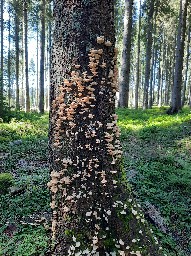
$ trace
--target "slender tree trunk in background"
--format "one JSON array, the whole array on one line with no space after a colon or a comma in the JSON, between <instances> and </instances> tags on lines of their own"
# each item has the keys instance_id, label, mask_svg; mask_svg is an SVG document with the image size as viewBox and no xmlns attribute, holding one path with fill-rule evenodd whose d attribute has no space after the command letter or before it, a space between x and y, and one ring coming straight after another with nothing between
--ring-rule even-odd
<instances>
[{"instance_id":1,"label":"slender tree trunk in background","mask_svg":"<svg viewBox=\"0 0 191 256\"><path fill-rule=\"evenodd\" d=\"M149 101L148 108L151 109L153 105L153 79L154 65L154 60L155 62L154 56L155 58L154 54L154 50L153 49L152 60L151 73L150 77L151 75L150 80L149 95Z\"/></svg>"},{"instance_id":2,"label":"slender tree trunk in background","mask_svg":"<svg viewBox=\"0 0 191 256\"><path fill-rule=\"evenodd\" d=\"M157 49L156 47L155 51L154 55L155 54L154 60L153 75L153 91L152 92L153 96L152 94L153 103L154 103L156 96L155 98L155 93L156 79L156 71L157 67L156 69L157 65L157 52L158 54Z\"/></svg>"},{"instance_id":3,"label":"slender tree trunk in background","mask_svg":"<svg viewBox=\"0 0 191 256\"><path fill-rule=\"evenodd\" d=\"M169 44L166 48L165 64L166 69L165 72L166 79L165 94L165 105L168 105L169 103L170 88L171 74L171 70L172 62L170 54L170 48Z\"/></svg>"},{"instance_id":4,"label":"slender tree trunk in background","mask_svg":"<svg viewBox=\"0 0 191 256\"><path fill-rule=\"evenodd\" d=\"M166 112L169 114L173 114L178 112L182 108L181 99L182 76L183 64L184 56L184 52L186 25L187 12L188 0L182 1L184 0L180 0L180 10L179 17L178 32L177 36L176 53L176 61L175 68L174 81L172 93L172 100L170 109Z\"/></svg>"},{"instance_id":5,"label":"slender tree trunk in background","mask_svg":"<svg viewBox=\"0 0 191 256\"><path fill-rule=\"evenodd\" d=\"M22 106L22 109L25 109L25 95L24 97L25 93L24 94L25 88L24 89L25 80L25 55L24 40L25 36L24 35L24 16L23 14L22 27L22 71L21 86L21 96L20 103L21 101L20 105Z\"/></svg>"},{"instance_id":6,"label":"slender tree trunk in background","mask_svg":"<svg viewBox=\"0 0 191 256\"><path fill-rule=\"evenodd\" d=\"M44 113L44 83L45 75L44 77L45 63L45 8L46 2L45 0L41 0L41 29L40 46L40 83L39 90L40 88L39 99L39 109L40 113Z\"/></svg>"},{"instance_id":7,"label":"slender tree trunk in background","mask_svg":"<svg viewBox=\"0 0 191 256\"><path fill-rule=\"evenodd\" d=\"M188 76L189 61L190 55L190 38L191 40L190 35L190 26L189 26L188 30L188 34L187 49L186 63L185 70L185 75L183 88L182 95L182 107L184 106L185 102L186 95L186 91Z\"/></svg>"},{"instance_id":8,"label":"slender tree trunk in background","mask_svg":"<svg viewBox=\"0 0 191 256\"><path fill-rule=\"evenodd\" d=\"M132 27L132 18L133 4L133 0L125 0L125 9L124 24L123 43L123 48L121 64L120 79L119 84L120 92L119 99L119 103L120 107L128 107L129 103L129 92L130 72L130 59L131 47Z\"/></svg>"},{"instance_id":9,"label":"slender tree trunk in background","mask_svg":"<svg viewBox=\"0 0 191 256\"><path fill-rule=\"evenodd\" d=\"M114 18L114 1L110 0L69 1L55 0L54 14L55 20L55 27L52 53L50 98L51 96L50 117L50 148L51 180L48 184L52 194L52 201L51 206L53 210L52 227L52 234L54 243L52 255L60 256L75 255L112 255L115 250L120 255L122 250L127 256L134 249L140 248L139 254L144 256L153 255L161 255L151 241L152 240L142 217L138 213L137 204L132 202L128 192L123 193L126 189L122 183L120 166L121 156L121 148L119 140L119 130L116 124L115 103L115 96L117 88L116 74L117 70L117 51L114 47L115 43ZM124 217L130 223L124 223ZM133 242L136 237L136 246Z\"/></svg>"},{"instance_id":10,"label":"slender tree trunk in background","mask_svg":"<svg viewBox=\"0 0 191 256\"><path fill-rule=\"evenodd\" d=\"M158 81L157 96L157 104L160 108L160 98L161 84L161 72L162 74L161 69L161 60L159 60L158 75Z\"/></svg>"},{"instance_id":11,"label":"slender tree trunk in background","mask_svg":"<svg viewBox=\"0 0 191 256\"><path fill-rule=\"evenodd\" d=\"M36 94L36 107L38 110L39 104L39 23L37 19L37 79Z\"/></svg>"},{"instance_id":12,"label":"slender tree trunk in background","mask_svg":"<svg viewBox=\"0 0 191 256\"><path fill-rule=\"evenodd\" d=\"M23 0L23 6L24 24L24 41L25 63L25 89L26 87L25 96L25 110L26 112L30 112L30 102L29 85L29 81L28 64L28 12L27 8L28 8L27 0Z\"/></svg>"},{"instance_id":13,"label":"slender tree trunk in background","mask_svg":"<svg viewBox=\"0 0 191 256\"><path fill-rule=\"evenodd\" d=\"M153 76L154 70L155 56L154 52L155 54L155 47L156 41L156 37L154 37L154 40L152 50L152 55L151 60L152 58L151 67L150 80L149 95L149 99L148 108L152 108L153 104L153 78L154 74ZM154 30L154 35L156 35L156 16L155 14Z\"/></svg>"},{"instance_id":14,"label":"slender tree trunk in background","mask_svg":"<svg viewBox=\"0 0 191 256\"><path fill-rule=\"evenodd\" d=\"M146 53L146 57L145 74L144 90L143 105L143 109L147 109L148 107L148 92L149 84L151 69L151 61L152 53L153 35L153 20L154 10L155 0L150 0L149 3L148 8L149 6L148 17L147 26L147 30Z\"/></svg>"},{"instance_id":15,"label":"slender tree trunk in background","mask_svg":"<svg viewBox=\"0 0 191 256\"><path fill-rule=\"evenodd\" d=\"M20 23L19 19L18 12L19 11L17 7L15 9L15 44L16 60L16 109L19 110L20 108L20 104L19 99L20 95L19 84L19 68L20 64L18 63L20 63L19 56L19 29Z\"/></svg>"},{"instance_id":16,"label":"slender tree trunk in background","mask_svg":"<svg viewBox=\"0 0 191 256\"><path fill-rule=\"evenodd\" d=\"M139 9L140 7L139 14L139 19L138 30L137 47L137 63L136 76L135 93L135 109L138 109L139 101L139 94L140 78L140 48L141 44L140 46L141 39L140 41L141 31L141 0L140 0L140 4Z\"/></svg>"},{"instance_id":17,"label":"slender tree trunk in background","mask_svg":"<svg viewBox=\"0 0 191 256\"><path fill-rule=\"evenodd\" d=\"M3 38L4 34L4 18L3 14L4 10L4 0L1 0L1 58L0 75L0 117L2 116L3 112L3 100L4 92L3 94L4 87L4 83L3 78L4 80L3 71L4 66L3 63L3 53L4 49L3 45L4 43L2 42L4 42Z\"/></svg>"},{"instance_id":18,"label":"slender tree trunk in background","mask_svg":"<svg viewBox=\"0 0 191 256\"><path fill-rule=\"evenodd\" d=\"M9 12L8 28L8 64L7 68L8 82L8 105L10 109L11 103L11 16L10 9L9 7L8 14Z\"/></svg>"},{"instance_id":19,"label":"slender tree trunk in background","mask_svg":"<svg viewBox=\"0 0 191 256\"><path fill-rule=\"evenodd\" d=\"M50 18L48 24L48 28L47 45L47 64L48 62L47 71L48 71L47 78L47 82L48 86L50 83L50 77L51 61L51 53L52 37L52 21ZM47 88L46 99L46 108L48 111L49 107L49 86ZM49 13L52 13L51 6L51 0L49 3Z\"/></svg>"},{"instance_id":20,"label":"slender tree trunk in background","mask_svg":"<svg viewBox=\"0 0 191 256\"><path fill-rule=\"evenodd\" d=\"M161 77L160 84L161 82L160 87L160 95L159 104L160 108L162 106L164 101L163 94L165 78L164 73L165 65L164 67L165 59L165 50L166 44L164 30L162 33L162 45L161 43L162 50L161 57L162 55L161 64Z\"/></svg>"}]
</instances>

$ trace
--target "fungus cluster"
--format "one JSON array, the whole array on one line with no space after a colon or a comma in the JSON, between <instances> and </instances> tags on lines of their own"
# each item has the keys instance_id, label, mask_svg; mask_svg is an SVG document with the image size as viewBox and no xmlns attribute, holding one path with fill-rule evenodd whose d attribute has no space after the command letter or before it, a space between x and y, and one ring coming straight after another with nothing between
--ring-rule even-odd
<instances>
[{"instance_id":1,"label":"fungus cluster","mask_svg":"<svg viewBox=\"0 0 191 256\"><path fill-rule=\"evenodd\" d=\"M80 255L99 255L100 246L104 244L104 242L112 233L112 229L119 216L123 217L129 214L128 212L131 208L131 213L140 223L144 223L144 218L140 213L137 205L131 206L133 202L123 203L118 198L120 187L120 162L122 151L119 139L120 133L117 123L117 116L113 111L115 104L115 94L118 86L117 77L117 49L114 50L113 44L103 36L97 37L97 49L92 48L89 53L89 61L87 70L76 62L69 76L64 79L52 103L53 121L53 138L51 142L52 150L54 154L54 169L51 173L51 181L47 184L52 194L51 207L53 211L52 224L52 235L55 242L61 236L67 248L67 255L75 256ZM113 248L105 254L107 255L134 255L141 256L140 238L133 238L127 245L124 234L120 237L112 237ZM86 238L89 242L88 246L83 241L81 233L87 224L89 228L84 231ZM65 230L71 230L72 236L59 231L60 226L65 227ZM130 246L137 242L137 250L133 251ZM108 59L108 52L115 52L115 55ZM107 106L110 110L105 114L104 110ZM143 236L141 229L138 236Z\"/></svg>"}]
</instances>

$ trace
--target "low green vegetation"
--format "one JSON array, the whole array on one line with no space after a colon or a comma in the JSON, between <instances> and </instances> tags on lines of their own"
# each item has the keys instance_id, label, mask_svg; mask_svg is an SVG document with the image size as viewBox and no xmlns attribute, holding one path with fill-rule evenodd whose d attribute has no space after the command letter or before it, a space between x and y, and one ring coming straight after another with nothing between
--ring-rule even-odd
<instances>
[{"instance_id":1,"label":"low green vegetation","mask_svg":"<svg viewBox=\"0 0 191 256\"><path fill-rule=\"evenodd\" d=\"M124 168L135 196L144 209L145 215L152 224L155 233L160 239L165 252L169 256L187 256L191 254L191 250L189 242L191 223L189 215L190 206L191 182L191 114L189 109L185 109L177 115L169 116L165 114L165 109L154 108L146 111L138 110L118 109L119 125L122 131L121 139L124 150ZM27 114L23 113L19 114L13 113L12 119L8 123L0 122L0 173L7 173L8 177L12 177L7 193L0 193L0 256L14 256L47 255L50 231L50 201L49 192L46 185L49 179L48 158L48 114L40 115L35 113Z\"/></svg>"},{"instance_id":2,"label":"low green vegetation","mask_svg":"<svg viewBox=\"0 0 191 256\"><path fill-rule=\"evenodd\" d=\"M12 184L13 186L14 181L13 180L13 176L9 173L0 173L0 194L4 194L8 193L9 188Z\"/></svg>"},{"instance_id":3,"label":"low green vegetation","mask_svg":"<svg viewBox=\"0 0 191 256\"><path fill-rule=\"evenodd\" d=\"M49 246L48 238L49 240L50 200L49 192L46 185L49 178L49 172L47 159L48 157L48 115L30 114L20 113L22 114L13 113L13 116L9 123L0 123L0 171L2 174L6 172L14 178L14 182L9 189L8 193L0 194L0 256L11 255L18 256L45 255Z\"/></svg>"},{"instance_id":4,"label":"low green vegetation","mask_svg":"<svg viewBox=\"0 0 191 256\"><path fill-rule=\"evenodd\" d=\"M147 217L155 227L155 232L160 238L167 255L183 255L181 256L191 255L191 244L190 240L191 228L190 208L191 198L191 140L191 113L190 109L185 109L177 115L171 116L165 114L165 108L155 108L147 111L140 110L118 109L119 119L119 124L122 132L121 139L123 144L124 154L124 167L126 171L128 179L132 187L133 192L143 207Z\"/></svg>"}]
</instances>

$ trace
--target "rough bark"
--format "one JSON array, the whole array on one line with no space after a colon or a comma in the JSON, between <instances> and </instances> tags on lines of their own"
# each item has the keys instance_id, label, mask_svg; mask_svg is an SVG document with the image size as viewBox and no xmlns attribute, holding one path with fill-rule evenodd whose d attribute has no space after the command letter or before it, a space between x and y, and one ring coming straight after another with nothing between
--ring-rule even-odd
<instances>
[{"instance_id":1,"label":"rough bark","mask_svg":"<svg viewBox=\"0 0 191 256\"><path fill-rule=\"evenodd\" d=\"M180 8L179 17L178 32L177 36L176 53L176 60L175 67L174 82L172 92L172 96L171 105L170 109L166 112L169 114L174 114L178 112L182 108L181 99L182 79L183 62L184 56L184 52L186 25L187 12L188 0L182 1L184 0L180 0Z\"/></svg>"},{"instance_id":2,"label":"rough bark","mask_svg":"<svg viewBox=\"0 0 191 256\"><path fill-rule=\"evenodd\" d=\"M24 48L25 56L25 110L26 112L30 112L30 102L29 85L29 79L28 62L28 9L27 11L28 7L27 0L23 0L23 9L24 27Z\"/></svg>"},{"instance_id":3,"label":"rough bark","mask_svg":"<svg viewBox=\"0 0 191 256\"><path fill-rule=\"evenodd\" d=\"M130 72L130 59L131 47L132 27L132 16L133 4L133 0L125 0L125 7L124 24L123 43L123 48L121 64L120 79L119 84L120 92L119 99L119 103L120 107L128 107L129 103L129 92Z\"/></svg>"},{"instance_id":4,"label":"rough bark","mask_svg":"<svg viewBox=\"0 0 191 256\"><path fill-rule=\"evenodd\" d=\"M150 0L148 6L149 9L148 14L147 26L146 45L146 55L145 74L144 90L143 105L143 109L147 109L148 107L148 94L149 84L151 69L151 59L152 53L153 35L153 18L154 12L155 0Z\"/></svg>"},{"instance_id":5,"label":"rough bark","mask_svg":"<svg viewBox=\"0 0 191 256\"><path fill-rule=\"evenodd\" d=\"M48 184L52 195L52 201L51 206L53 211L52 228L53 247L51 255L105 255L114 253L110 255L124 255L129 256L133 249L135 255L152 256L160 255L153 242L142 214L139 209L139 205L133 201L129 192L122 181L121 160L121 148L119 140L120 132L116 125L115 102L115 95L117 87L116 74L117 59L115 46L114 15L114 1L108 0L85 0L69 1L55 0L54 12L55 28L52 52L50 102L50 148L51 180Z\"/></svg>"},{"instance_id":6,"label":"rough bark","mask_svg":"<svg viewBox=\"0 0 191 256\"><path fill-rule=\"evenodd\" d=\"M46 2L47 1L43 0L41 2L41 28L40 45L40 82L39 87L40 91L39 96L39 109L40 113L44 113L44 88L45 64L45 6Z\"/></svg>"}]
</instances>

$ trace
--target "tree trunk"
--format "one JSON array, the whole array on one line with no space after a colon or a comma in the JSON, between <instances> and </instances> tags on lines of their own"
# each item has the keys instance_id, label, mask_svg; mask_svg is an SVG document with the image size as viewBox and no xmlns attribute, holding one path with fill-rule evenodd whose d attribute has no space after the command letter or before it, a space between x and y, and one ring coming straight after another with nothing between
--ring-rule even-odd
<instances>
[{"instance_id":1,"label":"tree trunk","mask_svg":"<svg viewBox=\"0 0 191 256\"><path fill-rule=\"evenodd\" d=\"M149 3L149 8L147 25L146 46L146 57L145 74L144 90L143 105L143 109L147 109L148 107L148 92L149 84L151 69L151 61L152 51L153 37L152 32L153 34L153 20L154 10L155 0L150 0Z\"/></svg>"},{"instance_id":2,"label":"tree trunk","mask_svg":"<svg viewBox=\"0 0 191 256\"><path fill-rule=\"evenodd\" d=\"M24 24L24 48L25 54L25 89L26 87L25 96L25 110L26 112L30 112L30 103L29 86L29 82L28 65L28 33L28 12L27 8L28 8L27 0L24 0L23 2L23 6Z\"/></svg>"},{"instance_id":3,"label":"tree trunk","mask_svg":"<svg viewBox=\"0 0 191 256\"><path fill-rule=\"evenodd\" d=\"M36 93L36 107L38 110L39 104L39 23L37 19L37 78ZM38 16L37 17L38 19Z\"/></svg>"},{"instance_id":4,"label":"tree trunk","mask_svg":"<svg viewBox=\"0 0 191 256\"><path fill-rule=\"evenodd\" d=\"M10 6L8 12L9 13L8 28L8 65L7 69L8 81L8 105L10 109L11 103L11 21Z\"/></svg>"},{"instance_id":5,"label":"tree trunk","mask_svg":"<svg viewBox=\"0 0 191 256\"><path fill-rule=\"evenodd\" d=\"M40 113L44 113L44 79L45 61L45 8L46 2L47 1L43 0L41 2L41 29L40 46L40 85L39 90L40 88L39 99L39 109Z\"/></svg>"},{"instance_id":6,"label":"tree trunk","mask_svg":"<svg viewBox=\"0 0 191 256\"><path fill-rule=\"evenodd\" d=\"M24 86L25 82L25 49L24 44L25 44L24 40L25 42L24 27L24 16L23 14L22 27L22 48L21 46L22 50L22 70L21 85L21 93L20 106L22 106L22 109L25 109L25 90Z\"/></svg>"},{"instance_id":7,"label":"tree trunk","mask_svg":"<svg viewBox=\"0 0 191 256\"><path fill-rule=\"evenodd\" d=\"M129 103L129 92L130 72L130 60L131 46L132 26L132 16L133 4L133 0L125 0L125 9L124 24L123 43L123 48L121 64L120 80L119 82L120 90L119 103L120 107L128 107Z\"/></svg>"},{"instance_id":8,"label":"tree trunk","mask_svg":"<svg viewBox=\"0 0 191 256\"><path fill-rule=\"evenodd\" d=\"M4 95L3 90L4 90L3 71L4 66L3 63L3 54L4 48L3 46L4 42L3 38L4 34L4 19L3 15L4 11L4 0L1 0L1 58L0 75L0 118L3 114L3 99Z\"/></svg>"},{"instance_id":9,"label":"tree trunk","mask_svg":"<svg viewBox=\"0 0 191 256\"><path fill-rule=\"evenodd\" d=\"M20 61L19 58L19 28L20 24L18 11L19 11L17 7L15 9L15 44L16 60L16 109L19 110L20 108L19 96L20 92L19 87L19 65Z\"/></svg>"},{"instance_id":10,"label":"tree trunk","mask_svg":"<svg viewBox=\"0 0 191 256\"><path fill-rule=\"evenodd\" d=\"M153 93L154 81L153 77L154 79L154 71L156 59L155 61L156 54L155 56L156 37L156 16L155 14L154 30L154 35L155 35L154 39L151 59L152 59L151 66L151 72L150 76L151 76L150 80L149 95L149 101L148 108L152 108L153 104Z\"/></svg>"},{"instance_id":11,"label":"tree trunk","mask_svg":"<svg viewBox=\"0 0 191 256\"><path fill-rule=\"evenodd\" d=\"M51 88L50 95L51 99L50 112L50 148L51 180L48 184L52 194L52 201L51 206L53 210L52 226L53 248L52 254L57 256L64 255L105 255L116 252L118 254L129 255L133 249L143 256L154 255L161 255L152 244L150 234L146 227L143 217L139 212L137 204L132 199L122 181L122 174L120 165L121 159L121 148L119 140L119 130L116 125L117 119L115 112L115 97L117 86L116 76L117 60L115 45L114 16L114 0L68 1L56 0L54 8L55 26L52 54L51 73Z\"/></svg>"},{"instance_id":12,"label":"tree trunk","mask_svg":"<svg viewBox=\"0 0 191 256\"><path fill-rule=\"evenodd\" d=\"M135 109L138 109L139 99L139 93L140 77L140 48L141 44L140 46L141 40L140 41L141 31L141 0L140 0L140 4L139 9L140 7L139 14L138 32L137 45L137 60L136 77L135 94Z\"/></svg>"},{"instance_id":13,"label":"tree trunk","mask_svg":"<svg viewBox=\"0 0 191 256\"><path fill-rule=\"evenodd\" d=\"M184 52L186 25L187 12L188 0L182 1L184 0L180 0L180 10L179 17L178 32L177 36L176 55L176 61L175 68L174 81L172 93L172 97L171 106L169 110L166 112L169 114L174 114L178 112L182 108L181 101L181 96L182 78L183 62L184 56Z\"/></svg>"},{"instance_id":14,"label":"tree trunk","mask_svg":"<svg viewBox=\"0 0 191 256\"><path fill-rule=\"evenodd\" d=\"M190 55L190 38L191 40L190 35L190 26L189 26L188 30L188 34L187 49L186 64L185 70L185 74L184 83L182 95L182 107L184 106L186 97L186 91L188 76L189 61Z\"/></svg>"},{"instance_id":15,"label":"tree trunk","mask_svg":"<svg viewBox=\"0 0 191 256\"><path fill-rule=\"evenodd\" d=\"M161 59L159 59L158 75L158 80L157 95L157 105L160 106L160 98L161 84L161 72L162 74L161 69Z\"/></svg>"}]
</instances>

